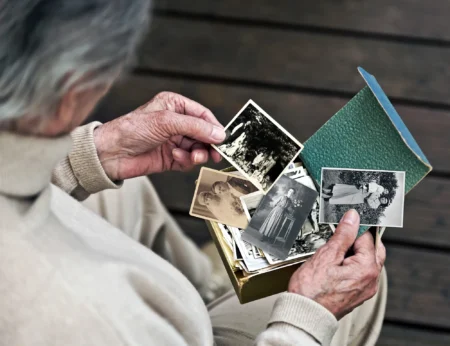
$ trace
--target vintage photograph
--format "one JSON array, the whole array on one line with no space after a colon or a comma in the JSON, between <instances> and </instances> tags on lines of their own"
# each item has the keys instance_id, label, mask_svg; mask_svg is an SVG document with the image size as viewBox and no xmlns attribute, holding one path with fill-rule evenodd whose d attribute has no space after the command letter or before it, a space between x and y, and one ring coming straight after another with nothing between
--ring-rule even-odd
<instances>
[{"instance_id":1,"label":"vintage photograph","mask_svg":"<svg viewBox=\"0 0 450 346\"><path fill-rule=\"evenodd\" d=\"M334 225L321 224L316 231L313 227L303 227L302 230L295 240L293 246L289 252L288 256L284 261L288 261L304 257L310 257L331 238L335 230ZM265 255L270 264L277 264L283 261L269 254Z\"/></svg>"},{"instance_id":2,"label":"vintage photograph","mask_svg":"<svg viewBox=\"0 0 450 346\"><path fill-rule=\"evenodd\" d=\"M243 208L248 220L249 221L250 221L259 205L264 195L261 191L256 191L256 192L246 195L240 197Z\"/></svg>"},{"instance_id":3,"label":"vintage photograph","mask_svg":"<svg viewBox=\"0 0 450 346\"><path fill-rule=\"evenodd\" d=\"M316 191L295 181L295 180L282 176L262 200L242 236L242 239L251 243L266 252L281 259L285 259L288 255L291 248L311 210L318 196Z\"/></svg>"},{"instance_id":4,"label":"vintage photograph","mask_svg":"<svg viewBox=\"0 0 450 346\"><path fill-rule=\"evenodd\" d=\"M226 127L227 137L225 141L219 146L213 146L216 150L240 171L251 181L266 193L282 174L285 169L289 166L302 150L303 146L255 103L251 99L246 104Z\"/></svg>"},{"instance_id":5,"label":"vintage photograph","mask_svg":"<svg viewBox=\"0 0 450 346\"><path fill-rule=\"evenodd\" d=\"M405 172L370 170L360 170L336 168L323 168L322 171L319 222L324 223L338 224L340 220L346 211L353 208L359 212L361 220L361 225L370 226L403 227L403 216L405 189Z\"/></svg>"},{"instance_id":6,"label":"vintage photograph","mask_svg":"<svg viewBox=\"0 0 450 346\"><path fill-rule=\"evenodd\" d=\"M240 197L259 190L249 181L243 177L239 177L233 174L218 171L203 167L200 172L190 212L190 215L204 219L216 221L228 225L243 228L247 227L248 221L241 202Z\"/></svg>"},{"instance_id":7,"label":"vintage photograph","mask_svg":"<svg viewBox=\"0 0 450 346\"><path fill-rule=\"evenodd\" d=\"M300 167L296 167L292 169L287 169L289 170L284 171L283 175L284 175L292 179L295 177L297 177L304 176L306 171L301 165Z\"/></svg>"},{"instance_id":8,"label":"vintage photograph","mask_svg":"<svg viewBox=\"0 0 450 346\"><path fill-rule=\"evenodd\" d=\"M268 267L270 264L265 257L260 256L256 257L254 252L256 248L251 244L243 240L241 236L242 234L242 230L234 227L228 227L232 233L236 246L236 251L239 251L242 257L243 265L247 272L254 272Z\"/></svg>"}]
</instances>

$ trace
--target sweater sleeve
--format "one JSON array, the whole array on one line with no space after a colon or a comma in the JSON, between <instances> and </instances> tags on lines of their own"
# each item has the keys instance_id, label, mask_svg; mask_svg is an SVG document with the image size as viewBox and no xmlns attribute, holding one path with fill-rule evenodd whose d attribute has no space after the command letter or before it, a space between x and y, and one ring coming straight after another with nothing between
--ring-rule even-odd
<instances>
[{"instance_id":1,"label":"sweater sleeve","mask_svg":"<svg viewBox=\"0 0 450 346\"><path fill-rule=\"evenodd\" d=\"M311 299L292 293L283 293L276 301L266 330L259 335L256 341L256 345L261 346L287 346L296 345L307 346L330 345L332 339L338 327L338 323L334 315L325 308Z\"/></svg>"},{"instance_id":2,"label":"sweater sleeve","mask_svg":"<svg viewBox=\"0 0 450 346\"><path fill-rule=\"evenodd\" d=\"M99 122L93 122L77 128L71 134L73 141L73 146L71 151L67 157L62 160L54 170L52 176L52 183L59 187L66 192L75 198L81 201L85 199L90 195L106 189L117 189L122 185L122 181L116 182L111 181L105 172L98 157L93 135L95 128L102 124Z\"/></svg>"}]
</instances>

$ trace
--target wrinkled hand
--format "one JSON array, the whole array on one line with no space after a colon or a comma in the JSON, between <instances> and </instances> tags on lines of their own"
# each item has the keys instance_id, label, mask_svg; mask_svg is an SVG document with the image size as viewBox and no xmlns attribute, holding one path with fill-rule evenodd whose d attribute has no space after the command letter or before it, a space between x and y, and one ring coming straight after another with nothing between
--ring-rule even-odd
<instances>
[{"instance_id":1,"label":"wrinkled hand","mask_svg":"<svg viewBox=\"0 0 450 346\"><path fill-rule=\"evenodd\" d=\"M331 239L315 253L313 257L302 265L292 276L290 280L288 291L305 296L319 303L335 315L337 319L340 319L367 300L377 293L379 276L385 261L386 253L383 245L380 241L375 251L374 238L368 231L356 240L359 226L359 216L356 211L350 209L344 216ZM354 255L345 258L347 251L353 247Z\"/></svg>"},{"instance_id":2,"label":"wrinkled hand","mask_svg":"<svg viewBox=\"0 0 450 346\"><path fill-rule=\"evenodd\" d=\"M94 139L99 158L106 173L111 180L121 180L169 170L189 170L196 164L206 163L210 155L215 162L219 162L221 158L217 151L210 148L209 144L220 144L225 138L225 133L223 127L214 116L211 111L196 102L175 93L164 92L155 96L151 101L130 113L98 127L94 132Z\"/></svg>"}]
</instances>

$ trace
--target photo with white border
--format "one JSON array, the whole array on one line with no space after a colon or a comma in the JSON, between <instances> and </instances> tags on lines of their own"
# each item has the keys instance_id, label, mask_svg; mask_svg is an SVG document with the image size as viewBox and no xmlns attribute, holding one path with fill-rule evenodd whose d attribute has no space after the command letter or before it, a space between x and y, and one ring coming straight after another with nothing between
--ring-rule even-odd
<instances>
[{"instance_id":1,"label":"photo with white border","mask_svg":"<svg viewBox=\"0 0 450 346\"><path fill-rule=\"evenodd\" d=\"M405 194L405 172L399 171L370 170L366 169L332 168L326 168L322 168L321 181L319 223L338 224L345 212L351 209L355 209L359 213L361 226L403 227L404 200Z\"/></svg>"},{"instance_id":2,"label":"photo with white border","mask_svg":"<svg viewBox=\"0 0 450 346\"><path fill-rule=\"evenodd\" d=\"M225 128L227 135L226 139L220 146L212 145L217 151L261 190L265 193L274 185L289 165L291 165L303 148L303 145L298 141L260 107L250 99Z\"/></svg>"}]
</instances>

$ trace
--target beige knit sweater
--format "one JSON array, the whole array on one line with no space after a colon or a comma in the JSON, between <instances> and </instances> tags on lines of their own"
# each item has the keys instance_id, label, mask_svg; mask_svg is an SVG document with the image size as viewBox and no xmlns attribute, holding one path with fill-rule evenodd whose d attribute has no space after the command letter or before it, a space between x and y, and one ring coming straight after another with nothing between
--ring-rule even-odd
<instances>
[{"instance_id":1,"label":"beige knit sweater","mask_svg":"<svg viewBox=\"0 0 450 346\"><path fill-rule=\"evenodd\" d=\"M84 207L70 195L82 200L92 193L118 186L108 179L98 160L92 137L93 128L99 124L91 124L76 130L73 135L75 141L71 153L72 138L68 136L57 139L35 138L0 132L0 345L17 346L74 346L84 345L107 346L140 345L214 345L214 339L207 309L194 287L178 270L151 251L133 240ZM297 295L286 293L278 298L267 328L256 340L257 345L328 345L337 328L337 322L333 315L315 302ZM51 184L52 174L54 183L60 187Z\"/></svg>"}]
</instances>

